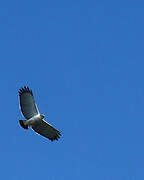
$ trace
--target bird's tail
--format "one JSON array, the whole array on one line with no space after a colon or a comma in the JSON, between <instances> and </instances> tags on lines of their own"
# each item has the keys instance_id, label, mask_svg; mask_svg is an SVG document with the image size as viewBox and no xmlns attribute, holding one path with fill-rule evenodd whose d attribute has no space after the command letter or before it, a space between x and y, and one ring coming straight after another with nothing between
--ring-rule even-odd
<instances>
[{"instance_id":1,"label":"bird's tail","mask_svg":"<svg viewBox=\"0 0 144 180\"><path fill-rule=\"evenodd\" d=\"M19 120L19 122L22 128L27 129L28 129L28 125L26 125L26 120Z\"/></svg>"}]
</instances>

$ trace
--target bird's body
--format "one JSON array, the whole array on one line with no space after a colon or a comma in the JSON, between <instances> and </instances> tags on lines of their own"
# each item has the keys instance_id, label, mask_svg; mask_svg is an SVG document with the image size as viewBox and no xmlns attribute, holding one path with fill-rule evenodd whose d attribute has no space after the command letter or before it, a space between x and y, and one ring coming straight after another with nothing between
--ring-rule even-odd
<instances>
[{"instance_id":1,"label":"bird's body","mask_svg":"<svg viewBox=\"0 0 144 180\"><path fill-rule=\"evenodd\" d=\"M33 117L27 120L25 123L26 126L31 126L36 123L39 123L42 119L41 115L39 114L37 115L36 115Z\"/></svg>"},{"instance_id":2,"label":"bird's body","mask_svg":"<svg viewBox=\"0 0 144 180\"><path fill-rule=\"evenodd\" d=\"M45 116L44 115L39 113L37 106L34 99L32 91L27 87L26 87L19 89L20 105L20 106L22 113L26 119L27 120L20 120L19 122L22 128L23 127L25 129L29 129L27 128L32 127L33 130L39 134L51 140L51 141L56 140L61 136L60 132L50 125L50 124L43 120Z\"/></svg>"}]
</instances>

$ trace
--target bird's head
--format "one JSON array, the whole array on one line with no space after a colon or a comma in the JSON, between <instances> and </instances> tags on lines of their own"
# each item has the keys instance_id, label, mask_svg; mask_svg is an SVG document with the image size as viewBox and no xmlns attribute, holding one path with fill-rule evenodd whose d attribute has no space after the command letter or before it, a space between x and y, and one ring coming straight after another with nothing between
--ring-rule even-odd
<instances>
[{"instance_id":1,"label":"bird's head","mask_svg":"<svg viewBox=\"0 0 144 180\"><path fill-rule=\"evenodd\" d=\"M41 114L40 117L41 115L41 119L44 119L45 115Z\"/></svg>"}]
</instances>

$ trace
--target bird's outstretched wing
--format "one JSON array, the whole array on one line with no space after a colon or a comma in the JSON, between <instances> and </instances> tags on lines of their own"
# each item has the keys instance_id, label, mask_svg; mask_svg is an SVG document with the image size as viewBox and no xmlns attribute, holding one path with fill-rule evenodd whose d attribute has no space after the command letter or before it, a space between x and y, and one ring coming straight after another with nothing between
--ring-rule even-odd
<instances>
[{"instance_id":1,"label":"bird's outstretched wing","mask_svg":"<svg viewBox=\"0 0 144 180\"><path fill-rule=\"evenodd\" d=\"M22 87L19 91L20 105L20 106L22 113L26 119L29 119L36 115L40 114L39 113L38 109L33 96L32 90L31 90L27 87L25 85L23 89Z\"/></svg>"},{"instance_id":2,"label":"bird's outstretched wing","mask_svg":"<svg viewBox=\"0 0 144 180\"><path fill-rule=\"evenodd\" d=\"M44 120L40 120L42 121L36 123L32 125L32 129L39 134L51 140L51 141L55 140L59 140L57 139L60 138L61 135L60 132L53 127L45 121Z\"/></svg>"}]
</instances>

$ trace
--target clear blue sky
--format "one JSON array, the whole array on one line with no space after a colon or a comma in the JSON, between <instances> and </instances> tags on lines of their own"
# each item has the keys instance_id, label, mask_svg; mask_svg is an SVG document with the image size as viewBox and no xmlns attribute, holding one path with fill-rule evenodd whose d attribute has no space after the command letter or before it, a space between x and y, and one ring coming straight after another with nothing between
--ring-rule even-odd
<instances>
[{"instance_id":1,"label":"clear blue sky","mask_svg":"<svg viewBox=\"0 0 144 180\"><path fill-rule=\"evenodd\" d=\"M53 1L45 0L40 1L28 0L23 1L15 0L6 0L0 2L0 81L1 85L0 94L1 127L0 134L1 139L0 148L0 179L23 180L27 179L68 180L144 180L144 1L123 0L119 1L111 0L85 0L61 1L57 0ZM63 134L59 141L52 142L36 134L30 129L26 131L19 126L18 120L23 118L19 110L18 89L25 85L29 86L33 91L38 106L41 113L45 114L46 120L57 128Z\"/></svg>"}]
</instances>

